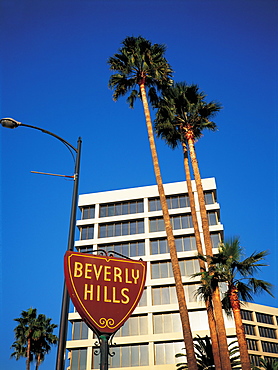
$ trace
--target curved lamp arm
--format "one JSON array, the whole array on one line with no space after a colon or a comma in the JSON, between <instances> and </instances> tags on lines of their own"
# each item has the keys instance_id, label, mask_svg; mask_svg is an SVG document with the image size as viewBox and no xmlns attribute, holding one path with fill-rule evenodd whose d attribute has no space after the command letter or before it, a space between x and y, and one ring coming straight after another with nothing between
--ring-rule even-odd
<instances>
[{"instance_id":1,"label":"curved lamp arm","mask_svg":"<svg viewBox=\"0 0 278 370\"><path fill-rule=\"evenodd\" d=\"M15 120L15 119L7 117L0 120L0 123L3 127L13 129L18 127L21 126L27 127L38 130L54 137L63 143L63 144L67 146L69 150L72 149L76 154L78 151L78 149L76 148L68 142L59 136L49 131L39 127L26 124L23 123Z\"/></svg>"}]
</instances>

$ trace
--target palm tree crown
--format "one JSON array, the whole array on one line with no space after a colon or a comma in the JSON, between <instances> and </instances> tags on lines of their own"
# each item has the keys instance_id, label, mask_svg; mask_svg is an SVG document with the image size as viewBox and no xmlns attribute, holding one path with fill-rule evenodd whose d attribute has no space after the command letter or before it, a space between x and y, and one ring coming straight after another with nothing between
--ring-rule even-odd
<instances>
[{"instance_id":1,"label":"palm tree crown","mask_svg":"<svg viewBox=\"0 0 278 370\"><path fill-rule=\"evenodd\" d=\"M22 357L26 357L26 369L30 370L30 364L35 357L36 361L36 370L39 366L44 359L45 355L50 351L52 344L56 344L58 340L57 336L52 333L57 326L57 325L51 323L51 319L42 314L37 315L37 309L30 308L26 311L22 311L21 317L14 319L18 324L14 330L16 341L11 345L14 350L11 356L18 360Z\"/></svg>"},{"instance_id":2,"label":"palm tree crown","mask_svg":"<svg viewBox=\"0 0 278 370\"><path fill-rule=\"evenodd\" d=\"M155 123L155 129L158 136L166 140L167 144L171 147L174 148L180 143L186 142L190 136L194 141L199 138L200 138L204 129L215 130L217 129L216 123L211 120L221 108L220 104L214 101L208 103L205 102L206 94L198 89L200 88L195 84L188 85L184 82L178 82L164 90L162 98L159 100Z\"/></svg>"},{"instance_id":3,"label":"palm tree crown","mask_svg":"<svg viewBox=\"0 0 278 370\"><path fill-rule=\"evenodd\" d=\"M255 293L256 294L260 293L264 291L273 296L271 292L272 284L263 280L257 279L254 276L260 271L260 267L267 266L263 261L268 253L267 251L255 252L243 260L244 253L243 249L240 245L239 238L235 237L219 246L219 254L213 257L212 263L215 267L214 276L218 281L227 283L228 289L226 293L225 292L224 303L227 301L232 289L236 288L238 297L240 300L247 301L252 301Z\"/></svg>"},{"instance_id":4,"label":"palm tree crown","mask_svg":"<svg viewBox=\"0 0 278 370\"><path fill-rule=\"evenodd\" d=\"M140 36L136 37L128 37L122 42L122 46L116 54L108 59L108 63L112 71L117 71L117 73L111 76L109 82L109 87L114 89L113 98L116 102L120 96L123 96L130 92L130 94L127 101L132 108L136 99L141 96L140 90L137 89L137 86L143 83L148 89L148 95L151 102L157 101L157 96L156 92L161 90L165 85L171 84L172 70L164 56L166 48L165 45L159 44L153 44L148 40Z\"/></svg>"}]
</instances>

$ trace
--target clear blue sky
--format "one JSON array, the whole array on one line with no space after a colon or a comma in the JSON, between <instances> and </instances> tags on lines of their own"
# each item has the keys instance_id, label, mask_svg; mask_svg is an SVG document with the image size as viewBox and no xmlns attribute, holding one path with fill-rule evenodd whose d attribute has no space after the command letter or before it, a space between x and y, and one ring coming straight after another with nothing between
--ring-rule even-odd
<instances>
[{"instance_id":1,"label":"clear blue sky","mask_svg":"<svg viewBox=\"0 0 278 370\"><path fill-rule=\"evenodd\" d=\"M25 123L42 127L57 134L75 145L79 135L83 140L80 186L80 193L84 193L155 184L143 113L141 105L137 103L134 110L129 109L124 98L116 103L112 101L112 92L106 87L110 74L106 60L117 51L125 36L140 35L156 43L164 43L168 46L166 56L174 71L175 80L198 84L208 95L209 100L218 100L225 107L216 119L219 129L217 133L205 133L196 146L202 177L216 177L218 189L218 198L221 208L221 221L224 225L226 238L238 234L247 254L266 249L270 250L269 267L263 269L261 277L273 283L277 283L277 172L277 100L278 2L273 0L92 0L0 0L1 28L1 117L10 116ZM73 162L67 149L53 138L31 129L19 128L15 130L1 129L1 254L2 283L0 364L3 369L15 370L24 368L24 361L9 360L13 338L14 318L31 306L50 317L58 324L59 320L63 277L62 263L67 241L72 188L72 182L61 178L30 174L31 170L50 172L70 175L73 171ZM172 151L158 140L158 152L164 182L184 181L181 150ZM277 306L277 300L265 295L254 298L256 303ZM54 368L56 349L42 366L41 370Z\"/></svg>"}]
</instances>

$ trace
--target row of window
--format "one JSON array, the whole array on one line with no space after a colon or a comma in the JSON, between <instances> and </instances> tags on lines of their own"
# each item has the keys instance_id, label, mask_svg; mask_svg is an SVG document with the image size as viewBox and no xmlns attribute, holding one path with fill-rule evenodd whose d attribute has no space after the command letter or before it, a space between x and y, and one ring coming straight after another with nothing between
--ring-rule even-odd
<instances>
[{"instance_id":1,"label":"row of window","mask_svg":"<svg viewBox=\"0 0 278 370\"><path fill-rule=\"evenodd\" d=\"M108 251L114 251L128 257L134 257L141 256L145 255L145 241L134 241L130 242L105 244L102 245L100 243L97 248ZM176 237L175 240L176 248L177 252L196 251L196 243L195 236L188 236ZM150 251L151 255L162 254L169 253L167 239L154 239L150 240ZM220 233L214 233L210 235L213 247L216 248L221 241ZM94 249L92 245L87 245L85 246L80 246L78 251L85 253L92 253Z\"/></svg>"},{"instance_id":2,"label":"row of window","mask_svg":"<svg viewBox=\"0 0 278 370\"><path fill-rule=\"evenodd\" d=\"M273 316L268 314L256 312L256 314L255 312L257 322L265 323L266 324L275 325ZM254 321L253 316L253 312L251 311L245 310L241 310L241 316L243 320ZM278 321L276 317L276 319L278 325Z\"/></svg>"},{"instance_id":3,"label":"row of window","mask_svg":"<svg viewBox=\"0 0 278 370\"><path fill-rule=\"evenodd\" d=\"M252 365L260 367L261 365L260 358L261 360L262 356L251 354L249 356L250 362ZM265 360L271 364L272 363L277 361L277 357L267 356L263 356L264 360Z\"/></svg>"},{"instance_id":4,"label":"row of window","mask_svg":"<svg viewBox=\"0 0 278 370\"><path fill-rule=\"evenodd\" d=\"M155 334L177 332L181 332L180 319L179 313L165 313L153 314L153 333ZM147 315L140 315L138 316L131 316L121 329L117 332L116 336L132 336L148 334L148 330ZM154 287L152 290L153 305L177 304L177 299L175 286L166 286L164 287ZM74 340L88 339L88 327L83 321L76 321L73 323L72 338ZM186 296L189 302L194 301L197 285L184 285ZM275 329L259 327L259 333L261 337L266 337L276 339L276 333ZM257 344L257 340L247 338L248 350L258 350ZM254 326L244 324L246 334L255 335ZM189 316L199 315L201 313L197 312L189 312ZM264 347L268 346L267 342L264 341ZM247 330L248 327L252 327L252 330Z\"/></svg>"},{"instance_id":5,"label":"row of window","mask_svg":"<svg viewBox=\"0 0 278 370\"><path fill-rule=\"evenodd\" d=\"M114 356L109 358L109 368L115 368L139 366L149 366L149 345L147 344L138 344L122 346L115 346L111 347L111 352L114 352ZM184 342L178 341L179 342L154 343L154 365L172 364L175 358L175 354L183 352ZM87 348L71 349L71 363L70 370L85 370L87 365ZM92 368L95 369L99 368L100 358L93 352L93 361Z\"/></svg>"},{"instance_id":6,"label":"row of window","mask_svg":"<svg viewBox=\"0 0 278 370\"><path fill-rule=\"evenodd\" d=\"M180 318L180 314L177 312L172 312L168 313L157 313L153 314L153 334L172 333L179 333L182 331ZM116 337L133 336L147 335L151 333L148 332L148 316L146 315L131 316L119 330L116 334ZM72 340L84 340L88 339L88 328L86 324L82 321L73 322L72 336ZM200 311L193 311L189 312L189 316L190 320L199 320ZM176 298L171 300L175 303ZM158 303L161 304L161 301Z\"/></svg>"},{"instance_id":7,"label":"row of window","mask_svg":"<svg viewBox=\"0 0 278 370\"><path fill-rule=\"evenodd\" d=\"M147 344L138 344L122 346L114 346L110 349L114 352L114 356L109 359L109 368L133 367L140 366L149 366L149 345ZM157 365L172 364L175 358L175 354L183 352L184 342L178 341L176 342L154 343L154 364ZM87 365L87 348L71 349L71 361L70 370L85 370ZM277 353L277 343L266 342L262 342L263 347L265 347L264 352ZM100 357L94 353L93 353L92 366L93 370L99 368ZM259 356L254 355L250 355L250 360L253 365L259 365Z\"/></svg>"},{"instance_id":8,"label":"row of window","mask_svg":"<svg viewBox=\"0 0 278 370\"><path fill-rule=\"evenodd\" d=\"M118 223L100 224L99 227L99 238L102 238L120 236L131 235L144 233L144 220L131 220L133 221L116 222Z\"/></svg>"},{"instance_id":9,"label":"row of window","mask_svg":"<svg viewBox=\"0 0 278 370\"><path fill-rule=\"evenodd\" d=\"M113 222L99 225L99 238L103 238L121 236L139 234L145 233L143 218L138 220L134 220L119 222ZM173 230L185 229L193 227L192 218L191 214L185 214L179 215L171 216L171 222ZM164 221L162 217L155 218L149 218L149 232L159 232L165 230ZM87 226L80 226L80 240L94 239L94 225L89 225ZM213 211L208 212L208 217L209 225L218 225L218 217L217 212Z\"/></svg>"},{"instance_id":10,"label":"row of window","mask_svg":"<svg viewBox=\"0 0 278 370\"><path fill-rule=\"evenodd\" d=\"M115 355L110 362L109 368L141 366L149 366L149 357L148 344L141 344L139 345L130 345L112 348ZM153 333L158 334L180 332L181 328L180 317L178 312L153 314ZM175 354L182 351L183 346L183 342L174 342L170 343L154 343L155 365L172 364ZM129 336L148 335L147 315L132 316L117 333L116 336ZM87 348L71 350L71 370L86 370ZM88 328L84 322L76 321L73 325L73 340L88 339ZM278 353L278 344L273 342L261 341L262 348L263 352L274 353ZM247 339L248 350L258 351L257 340ZM94 355L93 364L94 369L99 367L99 357ZM251 362L255 365L259 365L258 359L256 355L250 355ZM194 315L196 312L189 312L189 315Z\"/></svg>"},{"instance_id":11,"label":"row of window","mask_svg":"<svg viewBox=\"0 0 278 370\"><path fill-rule=\"evenodd\" d=\"M143 199L134 200L123 202L119 202L103 204L100 205L100 217L109 217L123 215L140 213L144 212L144 208ZM189 199L187 194L176 195L166 196L167 203L169 209L174 209L188 207L190 206ZM95 205L81 207L82 213L82 219L90 219L95 217ZM150 212L155 211L161 210L161 205L159 197L149 199L148 203ZM211 204L215 203L214 192L205 192L205 204Z\"/></svg>"},{"instance_id":12,"label":"row of window","mask_svg":"<svg viewBox=\"0 0 278 370\"><path fill-rule=\"evenodd\" d=\"M271 328L264 327L260 327L259 325L258 330L259 328L259 333L261 337L266 337L276 339L276 330Z\"/></svg>"},{"instance_id":13,"label":"row of window","mask_svg":"<svg viewBox=\"0 0 278 370\"><path fill-rule=\"evenodd\" d=\"M109 368L131 367L136 366L149 366L149 357L148 344L130 345L118 347L113 345L112 349L115 354L110 360ZM179 341L179 342L154 343L154 356L155 354L154 365L172 364L176 354L181 353L184 345L184 343ZM71 370L86 370L87 354L87 348L81 349L71 349ZM270 342L262 342L263 352L278 353L278 344ZM255 355L250 355L250 360L253 365L259 365L259 356ZM99 368L99 357L94 354L93 357L93 369ZM249 342L249 349L252 350L256 348Z\"/></svg>"},{"instance_id":14,"label":"row of window","mask_svg":"<svg viewBox=\"0 0 278 370\"><path fill-rule=\"evenodd\" d=\"M265 327L258 326L258 331L260 336L263 337L271 338L275 339L277 338L276 329ZM255 326L247 324L244 324L245 333L248 335L256 335L255 330Z\"/></svg>"}]
</instances>

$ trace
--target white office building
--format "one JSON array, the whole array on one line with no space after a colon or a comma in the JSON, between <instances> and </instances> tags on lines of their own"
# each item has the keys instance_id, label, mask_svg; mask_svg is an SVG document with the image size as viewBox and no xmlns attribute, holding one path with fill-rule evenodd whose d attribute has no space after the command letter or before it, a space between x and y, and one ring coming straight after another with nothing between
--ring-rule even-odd
<instances>
[{"instance_id":1,"label":"white office building","mask_svg":"<svg viewBox=\"0 0 278 370\"><path fill-rule=\"evenodd\" d=\"M146 261L148 266L145 290L138 306L133 314L112 339L116 346L111 347L111 352L115 352L114 356L109 358L110 368L130 370L135 367L139 370L174 370L176 361L175 354L182 351L184 346L172 271L168 250L157 186L147 186L135 188L87 194L79 196L79 206L81 210L81 219L77 223L80 233L80 238L75 245L77 251L88 253L98 249L109 251L113 250L125 256ZM195 241L190 211L186 182L165 184L165 190L176 243L191 325L193 337L209 335L207 317L203 302L197 302L194 294L198 285L198 279L190 277L199 270ZM250 355L253 362L257 364L260 356L278 358L277 326L278 312L276 308L252 304L244 306L243 315L248 341ZM97 338L89 328L82 322L77 312L69 313L71 339L66 343L69 354L68 366L70 370L90 370L99 368L100 356L95 355L95 351ZM216 195L216 186L214 178L203 179L203 185L212 241L215 248L223 238L223 226L220 220L220 210ZM233 320L225 318L228 341L235 340L235 329ZM195 184L193 180L192 184L196 203L198 220L202 231Z\"/></svg>"}]
</instances>

